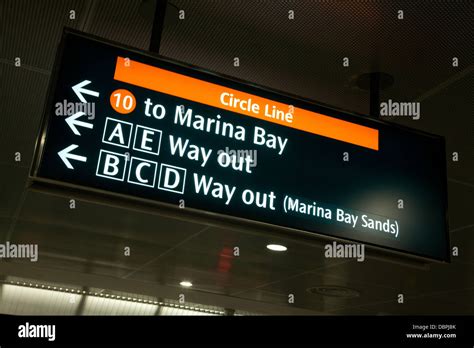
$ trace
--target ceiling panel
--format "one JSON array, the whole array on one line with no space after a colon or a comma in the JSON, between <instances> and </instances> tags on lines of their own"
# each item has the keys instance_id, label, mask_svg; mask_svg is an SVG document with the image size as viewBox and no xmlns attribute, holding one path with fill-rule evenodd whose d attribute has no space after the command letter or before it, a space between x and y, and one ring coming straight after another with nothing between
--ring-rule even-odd
<instances>
[{"instance_id":1,"label":"ceiling panel","mask_svg":"<svg viewBox=\"0 0 474 348\"><path fill-rule=\"evenodd\" d=\"M18 206L22 199L22 193L25 187L28 174L28 169L16 166L14 160L11 160L12 164L7 166L5 163L0 163L0 171L1 175L0 186L0 217L13 217Z\"/></svg>"},{"instance_id":2,"label":"ceiling panel","mask_svg":"<svg viewBox=\"0 0 474 348\"><path fill-rule=\"evenodd\" d=\"M322 245L309 242L305 244L288 238L280 238L242 232L220 228L209 228L184 242L149 265L131 276L131 279L145 279L149 281L161 281L171 285L176 284L185 279L193 281L193 288L213 292L231 294L236 296L247 289L255 288L292 278L304 272L316 269L329 268L342 260L328 259L324 257L324 250ZM284 245L289 249L284 253L270 251L265 246L270 243L279 243ZM234 254L237 250L238 256Z\"/></svg>"},{"instance_id":3,"label":"ceiling panel","mask_svg":"<svg viewBox=\"0 0 474 348\"><path fill-rule=\"evenodd\" d=\"M396 302L384 303L377 303L359 307L358 309L364 310L371 314L381 312L386 315L471 315L474 311L474 307L472 306L474 295L471 290L471 293L461 292L448 292L434 296L412 297L406 297L403 304L400 304ZM453 301L458 296L468 302Z\"/></svg>"},{"instance_id":4,"label":"ceiling panel","mask_svg":"<svg viewBox=\"0 0 474 348\"><path fill-rule=\"evenodd\" d=\"M88 3L88 1L71 0L59 1L40 1L18 0L2 1L4 8L4 13L1 25L2 30L6 35L3 45L1 57L5 61L13 62L14 58L20 57L22 64L26 65L27 70L33 68L39 70L51 70L54 60L56 48L61 36L63 27L66 26L74 28L80 28L82 19L85 14ZM75 19L70 19L70 11L75 10Z\"/></svg>"},{"instance_id":5,"label":"ceiling panel","mask_svg":"<svg viewBox=\"0 0 474 348\"><path fill-rule=\"evenodd\" d=\"M470 265L454 259L451 264L439 263L432 263L427 270L393 264L371 259L367 259L363 262L349 262L332 267L328 270L316 271L320 274L324 274L341 281L345 279L350 279L356 284L361 284L364 286L375 286L394 289L401 293L415 295L421 295L439 291L443 291L469 288L474 286L474 268ZM391 276L386 276L388 272Z\"/></svg>"},{"instance_id":6,"label":"ceiling panel","mask_svg":"<svg viewBox=\"0 0 474 348\"><path fill-rule=\"evenodd\" d=\"M428 8L416 2L396 1L355 1L345 2L343 7L338 1L317 1L305 0L296 2L267 0L250 2L244 6L237 0L222 2L210 0L198 2L186 0L174 0L173 4L185 11L185 18L165 28L160 54L226 74L346 109L364 113L368 112L369 101L367 93L353 88L353 77L368 71L384 71L396 77L396 82L386 95L391 97L411 100L449 78L455 72L450 64L453 56L458 57L462 62L459 71L473 63L474 52L466 47L465 43L472 39L472 30L469 24L473 9L472 1L448 2L432 2ZM342 57L350 57L350 67L342 67ZM233 65L233 57L240 57L240 65L237 69ZM404 10L404 20L396 19L399 9ZM294 10L294 21L288 18L288 10Z\"/></svg>"},{"instance_id":7,"label":"ceiling panel","mask_svg":"<svg viewBox=\"0 0 474 348\"><path fill-rule=\"evenodd\" d=\"M253 267L263 269L265 274L270 274L273 266L277 270L294 272L292 274L329 266L338 262L337 260L324 258L324 249L323 245L310 238L296 238L296 232L287 236L270 234L246 232L245 230L235 230L228 228L210 228L195 238L181 245L179 250L185 252L205 252L212 249L216 257L224 258L226 255L234 255L234 247L238 252L239 256L232 257L236 268L240 268L239 258L241 257L248 263L252 263ZM282 253L271 251L265 247L269 244L284 244L287 248L287 252ZM242 269L243 272L247 271Z\"/></svg>"},{"instance_id":8,"label":"ceiling panel","mask_svg":"<svg viewBox=\"0 0 474 348\"><path fill-rule=\"evenodd\" d=\"M359 282L356 276L334 277L332 272L308 273L286 280L263 287L262 290L275 293L290 295L294 295L294 306L324 312L329 312L348 307L355 306L359 306L371 303L390 301L395 300L398 293L395 289ZM313 293L308 290L316 287L343 287L359 293L359 296L347 298L323 295L318 293Z\"/></svg>"},{"instance_id":9,"label":"ceiling panel","mask_svg":"<svg viewBox=\"0 0 474 348\"><path fill-rule=\"evenodd\" d=\"M60 197L33 191L28 191L19 219L40 224L48 224L55 225L64 229L75 228L84 231L88 231L103 235L121 238L125 240L135 240L170 247L193 235L205 227L204 225L165 217L158 215L151 214L109 206L104 204L87 202L73 197ZM75 200L75 208L71 210L71 199Z\"/></svg>"},{"instance_id":10,"label":"ceiling panel","mask_svg":"<svg viewBox=\"0 0 474 348\"><path fill-rule=\"evenodd\" d=\"M0 163L13 165L16 166L29 167L33 153L42 115L49 75L32 71L25 68L17 68L8 64L2 64L0 61L0 96L1 106L0 129ZM15 155L18 151L21 155L21 162L15 162Z\"/></svg>"},{"instance_id":11,"label":"ceiling panel","mask_svg":"<svg viewBox=\"0 0 474 348\"><path fill-rule=\"evenodd\" d=\"M142 12L146 10L153 12L153 8L147 6L143 9L142 1L138 0L126 1L104 0L102 1L91 1L91 10L83 29L86 32L111 40L119 42L123 44L142 49L148 49L152 26L153 15Z\"/></svg>"},{"instance_id":12,"label":"ceiling panel","mask_svg":"<svg viewBox=\"0 0 474 348\"><path fill-rule=\"evenodd\" d=\"M124 276L167 250L169 246L158 245L148 242L103 235L82 229L69 228L65 230L62 226L40 224L18 221L11 242L22 244L38 244L39 252L39 259L35 265L39 267L61 267L65 270L73 264L77 264L76 270L86 271L90 273L96 273L96 267L109 269L113 276ZM125 247L130 247L130 255L125 255ZM123 269L123 272L114 272L114 269Z\"/></svg>"}]
</instances>

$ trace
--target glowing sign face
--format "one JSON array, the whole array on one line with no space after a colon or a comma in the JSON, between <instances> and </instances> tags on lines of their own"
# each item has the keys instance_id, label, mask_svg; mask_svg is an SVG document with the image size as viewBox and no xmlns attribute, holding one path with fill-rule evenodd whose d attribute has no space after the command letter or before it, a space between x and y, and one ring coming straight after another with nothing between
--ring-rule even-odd
<instances>
[{"instance_id":1,"label":"glowing sign face","mask_svg":"<svg viewBox=\"0 0 474 348\"><path fill-rule=\"evenodd\" d=\"M441 138L335 110L201 71L132 50L90 39L82 34L67 32L60 47L54 79L32 175L35 179L100 191L104 194L118 194L196 210L234 218L235 223L264 223L267 228L281 227L298 237L300 231L361 242L437 260L448 260L445 215L446 190L444 143Z\"/></svg>"}]
</instances>

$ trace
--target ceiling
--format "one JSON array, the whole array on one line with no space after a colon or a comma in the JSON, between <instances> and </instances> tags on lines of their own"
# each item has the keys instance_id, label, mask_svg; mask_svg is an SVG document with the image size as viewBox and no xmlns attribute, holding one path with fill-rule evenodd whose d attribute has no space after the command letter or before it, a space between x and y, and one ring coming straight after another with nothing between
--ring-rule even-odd
<instances>
[{"instance_id":1,"label":"ceiling","mask_svg":"<svg viewBox=\"0 0 474 348\"><path fill-rule=\"evenodd\" d=\"M54 195L28 188L28 175L56 50L64 25L141 49L148 49L152 27L152 3L148 1L107 0L59 1L6 0L1 2L0 65L0 241L38 243L41 251L38 262L12 261L0 263L0 275L44 282L53 282L174 300L184 291L187 301L256 313L289 314L473 314L474 310L474 125L473 117L474 73L474 2L468 1L413 2L384 0L370 1L262 1L170 0L159 54L170 58L361 114L368 114L369 93L356 87L355 80L362 72L381 71L394 76L394 84L381 92L381 100L421 101L421 119L395 118L390 121L444 136L447 147L450 239L452 246L459 246L459 256L453 258L451 264L431 264L425 267L372 256L362 263L351 260L332 260L324 258L321 245L289 236L256 233L172 218L149 212L142 212L68 196ZM338 286L358 291L357 297L339 298L310 293L308 289L321 286ZM288 247L287 253L271 253L264 248L270 242L280 242ZM182 279L193 279L193 290L184 290L178 285ZM228 252L239 246L240 256L232 258ZM177 9L185 10L185 20L177 20ZM459 152L459 162L451 161L451 152ZM405 304L397 304L397 296L405 293ZM77 200L75 209L68 208L71 197ZM288 10L294 10L295 20L288 20ZM15 57L21 57L21 67L14 67ZM124 258L123 249L131 247L131 255ZM452 57L459 58L459 66L452 67ZM343 57L349 57L349 68L342 65ZM294 294L295 302L288 304L288 294ZM404 10L404 19L397 19L398 10ZM240 59L240 67L233 66L235 56ZM16 152L21 153L21 162L14 161ZM75 11L75 19L69 19L71 9Z\"/></svg>"}]
</instances>

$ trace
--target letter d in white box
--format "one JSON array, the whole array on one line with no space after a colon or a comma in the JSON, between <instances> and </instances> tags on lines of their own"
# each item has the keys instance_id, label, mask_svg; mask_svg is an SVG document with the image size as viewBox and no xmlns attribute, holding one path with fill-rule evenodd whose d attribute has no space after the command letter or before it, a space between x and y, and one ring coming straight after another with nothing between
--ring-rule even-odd
<instances>
[{"instance_id":1,"label":"letter d in white box","mask_svg":"<svg viewBox=\"0 0 474 348\"><path fill-rule=\"evenodd\" d=\"M186 173L188 171L184 168L179 167L166 164L161 164L160 168L160 172L158 185L158 189L172 192L180 194L184 193Z\"/></svg>"}]
</instances>

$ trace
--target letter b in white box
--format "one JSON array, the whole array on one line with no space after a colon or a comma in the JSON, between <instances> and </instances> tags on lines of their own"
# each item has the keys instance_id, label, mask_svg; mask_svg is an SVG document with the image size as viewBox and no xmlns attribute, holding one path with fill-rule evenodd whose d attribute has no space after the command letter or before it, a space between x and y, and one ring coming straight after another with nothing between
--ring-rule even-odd
<instances>
[{"instance_id":1,"label":"letter b in white box","mask_svg":"<svg viewBox=\"0 0 474 348\"><path fill-rule=\"evenodd\" d=\"M184 193L186 174L187 169L179 167L166 164L161 164L160 171L158 186L158 189L172 192L180 194Z\"/></svg>"},{"instance_id":2,"label":"letter b in white box","mask_svg":"<svg viewBox=\"0 0 474 348\"><path fill-rule=\"evenodd\" d=\"M104 150L100 150L99 158L96 173L97 176L103 177L114 180L123 181L125 176L125 170L127 162L127 156L125 155Z\"/></svg>"}]
</instances>

